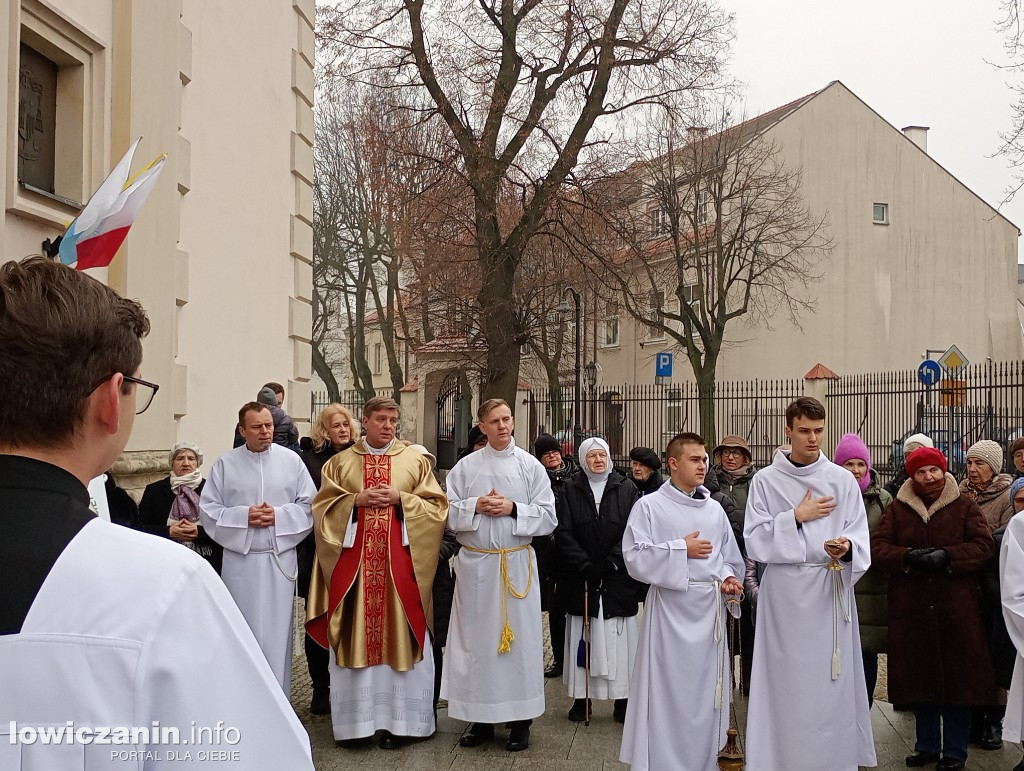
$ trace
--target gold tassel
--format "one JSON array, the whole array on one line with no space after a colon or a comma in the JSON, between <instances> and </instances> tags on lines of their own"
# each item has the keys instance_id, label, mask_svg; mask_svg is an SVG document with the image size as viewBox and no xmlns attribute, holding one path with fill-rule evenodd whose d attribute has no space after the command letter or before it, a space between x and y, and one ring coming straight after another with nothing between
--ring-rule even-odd
<instances>
[{"instance_id":1,"label":"gold tassel","mask_svg":"<svg viewBox=\"0 0 1024 771\"><path fill-rule=\"evenodd\" d=\"M498 654L502 654L509 653L511 649L511 643L515 638L509 623L505 623L502 630L501 639L498 649Z\"/></svg>"}]
</instances>

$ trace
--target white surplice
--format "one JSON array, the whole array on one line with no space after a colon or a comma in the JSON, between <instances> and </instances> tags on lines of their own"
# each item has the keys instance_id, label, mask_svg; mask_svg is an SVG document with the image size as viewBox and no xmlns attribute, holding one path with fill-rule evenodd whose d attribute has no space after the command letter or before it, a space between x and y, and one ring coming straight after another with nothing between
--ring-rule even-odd
<instances>
[{"instance_id":1,"label":"white surplice","mask_svg":"<svg viewBox=\"0 0 1024 771\"><path fill-rule=\"evenodd\" d=\"M1008 694L1003 730L1003 741L1019 743L1024 735L1024 519L1018 513L1011 518L1002 537L999 559L1000 569L1000 587L1003 617L1010 637L1017 651L1010 690Z\"/></svg>"},{"instance_id":2,"label":"white surplice","mask_svg":"<svg viewBox=\"0 0 1024 771\"><path fill-rule=\"evenodd\" d=\"M797 467L779 450L770 465L753 476L745 513L744 538L748 557L766 565L758 597L757 624L747 720L746 759L747 771L819 771L823 768L844 771L876 765L853 587L871 564L869 530L862 495L854 476L822 455L810 465ZM809 490L813 498L832 496L837 506L829 516L797 526L795 510ZM831 561L824 549L825 540L847 537L851 544L851 559L840 572L824 568Z\"/></svg>"},{"instance_id":3,"label":"white surplice","mask_svg":"<svg viewBox=\"0 0 1024 771\"><path fill-rule=\"evenodd\" d=\"M629 575L650 586L645 603L637 656L629 688L629 701L619 759L635 769L658 771L710 771L717 768L717 756L726 740L730 698L726 614L738 615L738 605L726 604L719 586L728 577L742 578L745 565L726 514L704 487L696 488L701 498L691 498L668 482L655 492L641 497L634 505L623 536L622 553ZM694 531L712 544L713 551L708 559L688 559L685 537Z\"/></svg>"},{"instance_id":4,"label":"white surplice","mask_svg":"<svg viewBox=\"0 0 1024 771\"><path fill-rule=\"evenodd\" d=\"M636 616L604 618L603 601L599 601L598 616L591 618L587 634L590 653L589 672L579 665L580 643L585 634L584 617L567 614L563 659L564 665L563 681L571 698L582 699L588 696L594 700L615 700L628 698L630 677L635 663L639 636L639 628Z\"/></svg>"},{"instance_id":5,"label":"white surplice","mask_svg":"<svg viewBox=\"0 0 1024 771\"><path fill-rule=\"evenodd\" d=\"M317 490L299 454L272 443L266 451L257 454L244 446L226 452L214 463L201 496L201 523L212 539L224 547L222 578L260 645L286 696L290 696L294 597L297 572L296 547L312 529L311 503ZM275 509L275 522L271 527L257 528L248 526L248 509L265 502Z\"/></svg>"},{"instance_id":6,"label":"white surplice","mask_svg":"<svg viewBox=\"0 0 1024 771\"><path fill-rule=\"evenodd\" d=\"M551 534L556 526L555 501L547 471L535 457L511 443L502 451L488 445L460 460L446 478L450 505L448 525L463 546L455 560L455 591L442 675L441 696L448 700L448 715L462 720L491 723L530 719L544 713L543 643L539 584L536 559L530 544L533 537ZM530 586L524 599L506 596L508 621L514 635L509 653L498 654L503 625L503 594L507 591L502 578L502 555L476 552L471 549L495 550L528 547L505 555L508 577L514 590L521 595ZM476 513L477 500L493 489L516 503L516 516L493 517Z\"/></svg>"},{"instance_id":7,"label":"white surplice","mask_svg":"<svg viewBox=\"0 0 1024 771\"><path fill-rule=\"evenodd\" d=\"M70 541L45 579L18 634L0 636L0 769L45 769L49 771L78 771L109 768L207 770L212 764L198 754L202 751L239 751L237 766L260 771L313 770L308 735L285 697L247 625L218 576L204 559L172 542L97 519L89 523ZM76 728L147 728L176 729L183 744L147 744L11 743L10 722L63 729L70 719ZM192 741L192 727L214 729L219 725L238 730L239 742L232 746L221 737L219 744L206 732L201 746ZM119 760L119 751L151 754Z\"/></svg>"}]
</instances>

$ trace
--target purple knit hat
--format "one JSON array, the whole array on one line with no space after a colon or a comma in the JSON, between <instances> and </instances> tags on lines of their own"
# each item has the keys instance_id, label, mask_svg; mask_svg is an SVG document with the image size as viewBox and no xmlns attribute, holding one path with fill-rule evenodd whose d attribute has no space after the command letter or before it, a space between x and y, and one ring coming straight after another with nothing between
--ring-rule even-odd
<instances>
[{"instance_id":1,"label":"purple knit hat","mask_svg":"<svg viewBox=\"0 0 1024 771\"><path fill-rule=\"evenodd\" d=\"M861 438L857 434L849 433L842 436L834 451L834 463L841 466L851 459L859 459L866 463L868 471L858 482L860 488L863 493L871 483L871 474L872 464L869 450Z\"/></svg>"}]
</instances>

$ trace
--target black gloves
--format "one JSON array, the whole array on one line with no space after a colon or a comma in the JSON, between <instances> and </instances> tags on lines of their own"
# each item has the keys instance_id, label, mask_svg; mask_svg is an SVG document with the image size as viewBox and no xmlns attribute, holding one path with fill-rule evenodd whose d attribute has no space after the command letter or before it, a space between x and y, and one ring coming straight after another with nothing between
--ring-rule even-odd
<instances>
[{"instance_id":1,"label":"black gloves","mask_svg":"<svg viewBox=\"0 0 1024 771\"><path fill-rule=\"evenodd\" d=\"M937 571L942 570L948 567L950 559L947 550L928 547L929 548L909 549L905 556L905 563L910 568L922 571Z\"/></svg>"}]
</instances>

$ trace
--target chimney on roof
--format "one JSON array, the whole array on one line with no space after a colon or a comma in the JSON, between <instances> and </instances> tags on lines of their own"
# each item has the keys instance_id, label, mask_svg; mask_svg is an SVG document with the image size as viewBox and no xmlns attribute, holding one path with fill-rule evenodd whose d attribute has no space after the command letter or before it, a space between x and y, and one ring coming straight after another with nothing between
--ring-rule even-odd
<instances>
[{"instance_id":1,"label":"chimney on roof","mask_svg":"<svg viewBox=\"0 0 1024 771\"><path fill-rule=\"evenodd\" d=\"M927 135L930 127L922 126L917 126L911 125L903 128L902 131L907 138L920 148L923 152L927 153Z\"/></svg>"},{"instance_id":2,"label":"chimney on roof","mask_svg":"<svg viewBox=\"0 0 1024 771\"><path fill-rule=\"evenodd\" d=\"M709 132L709 128L705 126L699 126L694 125L687 127L687 142L694 142L705 138Z\"/></svg>"}]
</instances>

